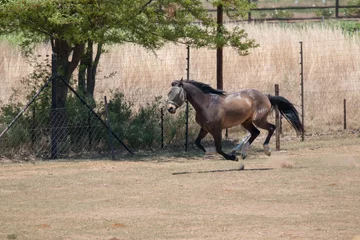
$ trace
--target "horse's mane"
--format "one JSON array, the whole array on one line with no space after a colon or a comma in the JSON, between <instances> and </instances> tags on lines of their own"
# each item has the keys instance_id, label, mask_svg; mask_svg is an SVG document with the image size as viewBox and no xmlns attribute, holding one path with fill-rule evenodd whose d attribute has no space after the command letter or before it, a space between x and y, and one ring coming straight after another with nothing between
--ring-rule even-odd
<instances>
[{"instance_id":1,"label":"horse's mane","mask_svg":"<svg viewBox=\"0 0 360 240\"><path fill-rule=\"evenodd\" d=\"M203 93L207 94L211 93L212 94L216 94L221 96L225 96L227 95L225 91L217 89L212 88L209 84L207 84L195 81L196 80L190 80L187 82L199 88Z\"/></svg>"}]
</instances>

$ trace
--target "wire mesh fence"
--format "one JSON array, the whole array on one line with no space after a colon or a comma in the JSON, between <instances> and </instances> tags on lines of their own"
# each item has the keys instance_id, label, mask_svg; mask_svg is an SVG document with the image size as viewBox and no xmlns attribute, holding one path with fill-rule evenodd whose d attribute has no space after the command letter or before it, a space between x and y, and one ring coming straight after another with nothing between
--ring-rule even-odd
<instances>
[{"instance_id":1,"label":"wire mesh fence","mask_svg":"<svg viewBox=\"0 0 360 240\"><path fill-rule=\"evenodd\" d=\"M109 153L110 147L110 136L106 128L101 124L97 118L88 111L81 109L75 112L71 112L63 108L38 110L33 107L31 111L21 116L15 124L0 140L0 146L2 150L2 155L10 157L31 157L43 159L80 157L99 156ZM120 144L112 140L115 149L124 151Z\"/></svg>"}]
</instances>

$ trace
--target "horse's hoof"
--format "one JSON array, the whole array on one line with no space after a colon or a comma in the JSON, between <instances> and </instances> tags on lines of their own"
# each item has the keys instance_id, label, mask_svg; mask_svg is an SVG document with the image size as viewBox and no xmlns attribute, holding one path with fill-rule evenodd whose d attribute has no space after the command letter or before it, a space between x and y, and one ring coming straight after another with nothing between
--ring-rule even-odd
<instances>
[{"instance_id":1,"label":"horse's hoof","mask_svg":"<svg viewBox=\"0 0 360 240\"><path fill-rule=\"evenodd\" d=\"M242 153L241 156L243 160L249 155L246 153Z\"/></svg>"},{"instance_id":2,"label":"horse's hoof","mask_svg":"<svg viewBox=\"0 0 360 240\"><path fill-rule=\"evenodd\" d=\"M240 163L239 170L244 170L244 166L245 165L241 164Z\"/></svg>"},{"instance_id":3,"label":"horse's hoof","mask_svg":"<svg viewBox=\"0 0 360 240\"><path fill-rule=\"evenodd\" d=\"M235 155L230 155L230 157L226 158L227 160L234 161L238 161L238 157Z\"/></svg>"},{"instance_id":4,"label":"horse's hoof","mask_svg":"<svg viewBox=\"0 0 360 240\"><path fill-rule=\"evenodd\" d=\"M265 144L264 147L264 152L267 156L271 156L271 150L268 144Z\"/></svg>"}]
</instances>

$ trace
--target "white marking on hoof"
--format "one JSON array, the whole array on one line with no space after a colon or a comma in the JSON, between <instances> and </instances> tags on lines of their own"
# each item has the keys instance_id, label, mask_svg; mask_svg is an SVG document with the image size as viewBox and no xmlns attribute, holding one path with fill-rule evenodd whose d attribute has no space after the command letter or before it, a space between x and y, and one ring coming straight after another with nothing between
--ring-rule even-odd
<instances>
[{"instance_id":1,"label":"white marking on hoof","mask_svg":"<svg viewBox=\"0 0 360 240\"><path fill-rule=\"evenodd\" d=\"M269 144L264 144L264 151L267 156L271 156L271 150Z\"/></svg>"}]
</instances>

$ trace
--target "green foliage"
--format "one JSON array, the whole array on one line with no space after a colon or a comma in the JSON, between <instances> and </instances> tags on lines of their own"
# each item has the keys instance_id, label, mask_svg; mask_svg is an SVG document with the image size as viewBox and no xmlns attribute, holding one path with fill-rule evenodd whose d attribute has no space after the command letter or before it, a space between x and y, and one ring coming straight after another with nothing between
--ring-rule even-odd
<instances>
[{"instance_id":1,"label":"green foliage","mask_svg":"<svg viewBox=\"0 0 360 240\"><path fill-rule=\"evenodd\" d=\"M17 234L8 234L7 237L7 239L17 239Z\"/></svg>"},{"instance_id":2,"label":"green foliage","mask_svg":"<svg viewBox=\"0 0 360 240\"><path fill-rule=\"evenodd\" d=\"M360 34L360 23L356 21L343 21L345 22L341 22L341 28L345 34L351 35L356 34Z\"/></svg>"},{"instance_id":3,"label":"green foliage","mask_svg":"<svg viewBox=\"0 0 360 240\"><path fill-rule=\"evenodd\" d=\"M251 3L250 4L248 0L215 0L211 2L214 7L220 6L219 5L223 6L224 10L229 17L232 18L236 18L240 17L244 18L251 8L255 8L257 4Z\"/></svg>"},{"instance_id":4,"label":"green foliage","mask_svg":"<svg viewBox=\"0 0 360 240\"><path fill-rule=\"evenodd\" d=\"M315 11L315 15L318 17L322 17L326 19L327 19L333 16L333 14L334 14L332 9L319 9Z\"/></svg>"},{"instance_id":5,"label":"green foliage","mask_svg":"<svg viewBox=\"0 0 360 240\"><path fill-rule=\"evenodd\" d=\"M108 112L112 130L126 143L133 149L149 149L158 148L161 143L160 132L161 134L160 121L160 109L161 99L157 97L153 102L147 104L136 111L135 111L132 103L126 100L123 94L117 91L118 92L112 92L111 100L108 105ZM102 115L105 116L105 109L102 109Z\"/></svg>"},{"instance_id":6,"label":"green foliage","mask_svg":"<svg viewBox=\"0 0 360 240\"><path fill-rule=\"evenodd\" d=\"M71 46L91 40L95 43L117 43L132 42L150 49L156 49L161 47L167 42L182 42L197 47L218 47L217 21L209 15L201 0L171 0L157 1L127 0L119 2L115 0L100 1L88 0L57 1L49 0L14 0L2 4L0 10L0 17L4 29L8 32L21 33L26 40L23 45L27 45L47 39L51 40L58 39L65 41ZM248 1L240 0L224 1L212 0L213 5L222 4L226 13L231 16L244 16L252 6ZM254 42L248 40L246 35L237 36L237 40L231 39L234 34L231 30L225 28L221 35L225 46L238 47L243 49L245 44L249 48L255 47ZM201 26L190 23L195 21L202 22ZM238 34L243 33L238 30Z\"/></svg>"},{"instance_id":7,"label":"green foliage","mask_svg":"<svg viewBox=\"0 0 360 240\"><path fill-rule=\"evenodd\" d=\"M122 138L127 135L127 131L126 131L129 127L130 122L129 121L131 118L132 114L132 110L133 104L126 100L123 93L116 91L112 91L111 94L110 102L108 104L108 113L111 125L112 130L116 133ZM107 117L106 114L105 106L103 104L102 112L102 116Z\"/></svg>"},{"instance_id":8,"label":"green foliage","mask_svg":"<svg viewBox=\"0 0 360 240\"><path fill-rule=\"evenodd\" d=\"M355 16L359 17L360 15L360 8L346 8L342 11L344 11L344 16L347 17L357 17ZM352 6L360 6L360 0L351 0L353 1L349 1L347 5Z\"/></svg>"},{"instance_id":9,"label":"green foliage","mask_svg":"<svg viewBox=\"0 0 360 240\"><path fill-rule=\"evenodd\" d=\"M270 13L270 16L275 19L279 19L284 18L286 19L291 18L293 17L293 13L289 11L285 10L279 10L275 9L274 11Z\"/></svg>"},{"instance_id":10,"label":"green foliage","mask_svg":"<svg viewBox=\"0 0 360 240\"><path fill-rule=\"evenodd\" d=\"M130 126L127 130L126 139L130 146L137 148L142 147L140 148L145 148L150 149L155 146L159 146L161 144L160 131L161 133L160 124L160 98L155 98L154 102L145 104L147 105L142 107L134 114L131 120Z\"/></svg>"}]
</instances>

